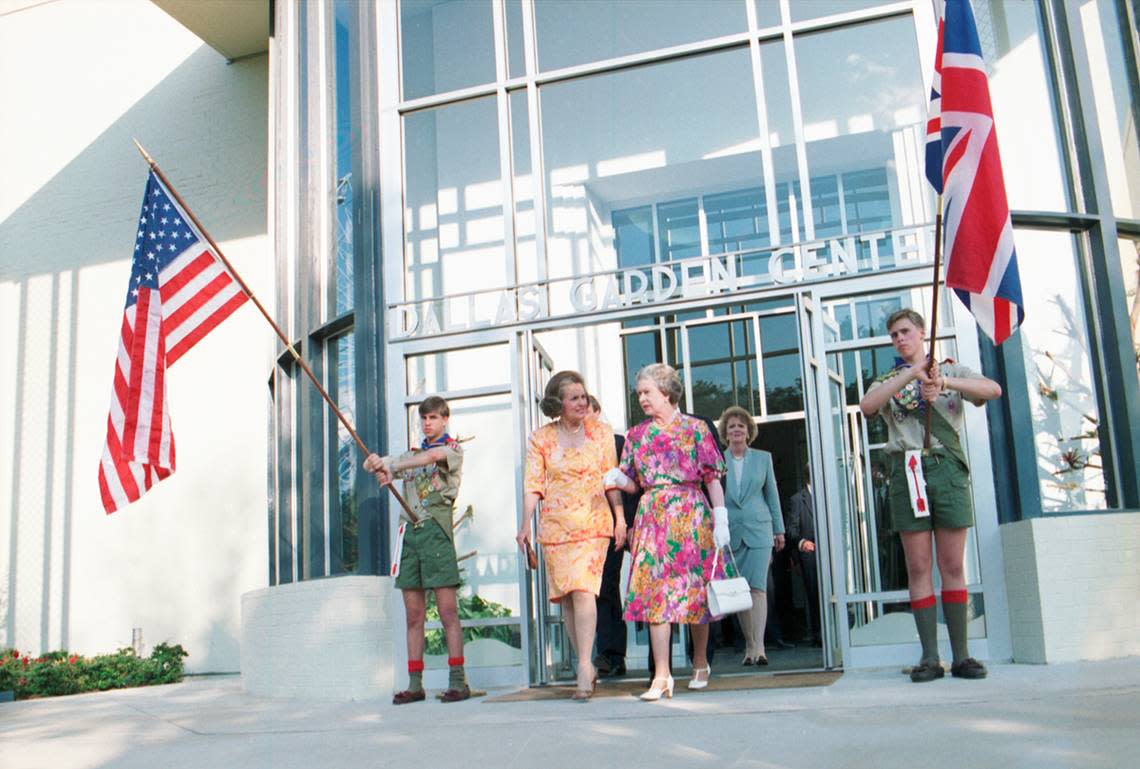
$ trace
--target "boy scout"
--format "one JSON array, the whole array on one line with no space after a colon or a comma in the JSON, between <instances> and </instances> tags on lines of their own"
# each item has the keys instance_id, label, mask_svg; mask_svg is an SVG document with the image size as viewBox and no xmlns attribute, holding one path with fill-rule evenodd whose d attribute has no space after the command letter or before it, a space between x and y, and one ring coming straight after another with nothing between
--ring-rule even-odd
<instances>
[{"instance_id":1,"label":"boy scout","mask_svg":"<svg viewBox=\"0 0 1140 769\"><path fill-rule=\"evenodd\" d=\"M878 413L887 425L888 439L885 449L891 459L889 504L892 529L900 533L905 557L912 610L922 648L922 658L910 673L913 682L924 682L943 677L937 642L937 617L932 575L932 551L936 551L942 586L943 612L953 653L952 676L974 680L987 676L985 667L967 654L967 592L964 571L964 555L968 529L974 522L968 466L960 437L964 422L964 402L979 404L1001 396L1000 385L953 361L945 361L926 372L925 321L920 314L908 309L891 314L886 326L901 365L872 383L859 406L868 419ZM930 450L923 451L926 411L933 404ZM925 495L909 487L908 474L913 475L916 489L920 477L925 476ZM921 452L921 467L910 467L907 451ZM915 466L920 465L918 456L912 454Z\"/></svg>"},{"instance_id":2,"label":"boy scout","mask_svg":"<svg viewBox=\"0 0 1140 769\"><path fill-rule=\"evenodd\" d=\"M419 405L423 441L419 449L412 449L395 458L370 455L363 466L385 486L398 476L404 480L405 495L417 518L414 522L402 510L403 536L396 585L402 592L406 616L406 642L408 657L409 688L394 695L393 703L399 705L425 700L423 679L425 636L426 590L434 590L449 654L449 687L442 695L442 702L457 702L471 697L464 673L463 640L457 606L457 591L460 581L452 529L453 507L458 492L463 456L459 443L447 434L450 411L447 402L439 396L430 396Z\"/></svg>"}]
</instances>

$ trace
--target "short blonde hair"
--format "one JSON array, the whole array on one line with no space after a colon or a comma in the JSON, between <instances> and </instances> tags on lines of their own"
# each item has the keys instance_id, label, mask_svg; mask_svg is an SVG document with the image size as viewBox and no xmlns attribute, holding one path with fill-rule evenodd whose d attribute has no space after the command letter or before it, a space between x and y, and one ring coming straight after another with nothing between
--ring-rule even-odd
<instances>
[{"instance_id":1,"label":"short blonde hair","mask_svg":"<svg viewBox=\"0 0 1140 769\"><path fill-rule=\"evenodd\" d=\"M738 405L734 405L725 409L720 416L717 425L718 432L722 442L726 444L728 443L727 429L729 420L734 418L743 421L746 425L748 429L748 443L751 444L756 438L758 434L758 428L753 417L748 410Z\"/></svg>"},{"instance_id":2,"label":"short blonde hair","mask_svg":"<svg viewBox=\"0 0 1140 769\"><path fill-rule=\"evenodd\" d=\"M642 367L637 373L635 380L636 384L645 379L650 380L659 391L664 394L672 405L678 404L683 391L681 379L675 369L665 363L653 363Z\"/></svg>"}]
</instances>

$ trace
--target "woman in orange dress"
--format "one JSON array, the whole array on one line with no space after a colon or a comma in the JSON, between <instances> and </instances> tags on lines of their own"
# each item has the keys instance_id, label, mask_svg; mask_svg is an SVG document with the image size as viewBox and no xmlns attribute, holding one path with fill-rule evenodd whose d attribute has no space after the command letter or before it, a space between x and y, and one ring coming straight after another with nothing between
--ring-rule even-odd
<instances>
[{"instance_id":1,"label":"woman in orange dress","mask_svg":"<svg viewBox=\"0 0 1140 769\"><path fill-rule=\"evenodd\" d=\"M596 605L607 547L621 548L625 541L626 525L622 511L620 492L605 489L602 476L617 464L612 427L591 415L584 380L576 371L561 371L549 380L540 406L544 414L556 420L532 432L527 451L524 490L524 516L516 540L525 555L531 536L531 525L538 502L542 501L538 524L538 539L543 551L550 601L560 603L567 634L578 659L576 700L589 700L597 676L591 658L596 625Z\"/></svg>"}]
</instances>

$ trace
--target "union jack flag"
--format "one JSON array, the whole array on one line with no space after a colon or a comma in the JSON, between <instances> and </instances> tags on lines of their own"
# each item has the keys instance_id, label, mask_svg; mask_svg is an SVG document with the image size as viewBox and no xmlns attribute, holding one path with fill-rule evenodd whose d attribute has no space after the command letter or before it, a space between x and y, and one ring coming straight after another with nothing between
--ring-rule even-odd
<instances>
[{"instance_id":1,"label":"union jack flag","mask_svg":"<svg viewBox=\"0 0 1140 769\"><path fill-rule=\"evenodd\" d=\"M99 469L99 484L104 507L108 515L134 501L175 470L175 450L165 385L165 370L248 299L153 171L149 175L138 225L130 278L123 317L105 447Z\"/></svg>"},{"instance_id":2,"label":"union jack flag","mask_svg":"<svg viewBox=\"0 0 1140 769\"><path fill-rule=\"evenodd\" d=\"M953 289L995 345L1010 337L1025 318L1009 206L1007 201L986 72L974 17L968 0L945 0L940 20L928 119L926 147L926 175L936 190L944 196L944 249L947 286Z\"/></svg>"}]
</instances>

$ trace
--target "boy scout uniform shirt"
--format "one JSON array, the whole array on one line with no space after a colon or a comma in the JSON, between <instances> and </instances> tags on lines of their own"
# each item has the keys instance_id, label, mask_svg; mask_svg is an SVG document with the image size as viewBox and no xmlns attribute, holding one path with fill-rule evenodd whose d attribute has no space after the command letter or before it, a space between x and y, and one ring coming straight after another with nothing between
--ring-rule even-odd
<instances>
[{"instance_id":1,"label":"boy scout uniform shirt","mask_svg":"<svg viewBox=\"0 0 1140 769\"><path fill-rule=\"evenodd\" d=\"M432 519L436 520L449 538L453 540L453 525L454 504L458 494L463 457L460 445L457 440L451 439L444 443L427 449L412 449L400 455L399 460L409 458L425 450L442 449L446 458L444 462L436 462L429 465L399 471L398 475L404 480L404 491L406 499L421 521ZM406 512L401 509L401 518L410 522Z\"/></svg>"},{"instance_id":2,"label":"boy scout uniform shirt","mask_svg":"<svg viewBox=\"0 0 1140 769\"><path fill-rule=\"evenodd\" d=\"M888 437L884 450L891 454L901 454L908 450L923 450L925 427L925 412L919 406L921 399L921 381L915 378L891 398L878 412L887 425ZM956 390L944 389L933 405L960 436L964 425L964 397ZM942 377L968 379L982 379L978 373L966 366L948 360L939 364ZM875 380L868 391L880 386L906 367L901 366ZM942 448L943 444L937 438L932 430L930 448Z\"/></svg>"}]
</instances>

